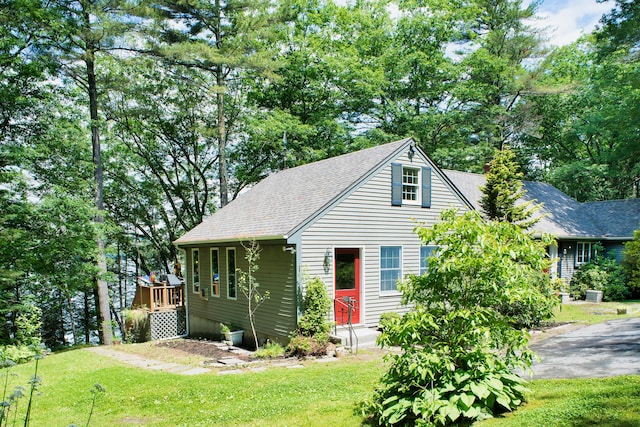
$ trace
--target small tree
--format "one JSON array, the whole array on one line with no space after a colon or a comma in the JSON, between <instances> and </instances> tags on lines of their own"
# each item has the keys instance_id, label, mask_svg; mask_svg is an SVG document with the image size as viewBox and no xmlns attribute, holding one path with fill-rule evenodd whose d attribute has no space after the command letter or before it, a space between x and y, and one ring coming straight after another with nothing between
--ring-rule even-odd
<instances>
[{"instance_id":1,"label":"small tree","mask_svg":"<svg viewBox=\"0 0 640 427\"><path fill-rule=\"evenodd\" d=\"M506 148L502 150L495 150L493 159L489 164L489 170L486 175L486 185L481 188L483 195L480 204L487 218L491 220L504 221L516 224L526 229L537 222L539 218L531 219L532 215L539 209L541 205L535 205L531 202L517 204L518 199L522 198L526 193L521 180L523 176L515 159L515 154L510 149Z\"/></svg>"},{"instance_id":2,"label":"small tree","mask_svg":"<svg viewBox=\"0 0 640 427\"><path fill-rule=\"evenodd\" d=\"M263 293L259 291L259 284L253 275L259 268L258 262L260 258L261 249L258 243L254 240L247 246L243 243L242 245L246 253L245 258L248 263L248 271L244 271L240 269L237 270L239 276L238 281L238 286L242 293L248 299L248 316L251 327L256 350L259 346L257 335L255 327L255 314L260 305L270 298L270 293L268 290Z\"/></svg>"},{"instance_id":3,"label":"small tree","mask_svg":"<svg viewBox=\"0 0 640 427\"><path fill-rule=\"evenodd\" d=\"M371 401L363 404L363 412L372 422L383 425L464 425L516 408L524 400L523 380L511 372L516 367L529 368L534 354L528 349L528 332L514 328L514 320L501 309L506 305L517 304L542 318L551 318L554 299L549 277L544 272L549 264L545 248L552 240L548 237L536 241L513 223L484 221L476 211L459 216L453 211L446 211L432 228L417 227L416 231L423 243L438 246L439 250L429 259L427 273L421 276L412 275L400 287L403 303L414 307L402 317L388 322L379 338L381 346L400 346L401 352L387 355L391 363Z\"/></svg>"},{"instance_id":4,"label":"small tree","mask_svg":"<svg viewBox=\"0 0 640 427\"><path fill-rule=\"evenodd\" d=\"M320 278L316 277L306 284L306 290L303 301L303 314L298 323L298 330L301 335L320 339L326 341L331 325L327 319L327 315L331 307L331 301L327 294L326 287Z\"/></svg>"}]
</instances>

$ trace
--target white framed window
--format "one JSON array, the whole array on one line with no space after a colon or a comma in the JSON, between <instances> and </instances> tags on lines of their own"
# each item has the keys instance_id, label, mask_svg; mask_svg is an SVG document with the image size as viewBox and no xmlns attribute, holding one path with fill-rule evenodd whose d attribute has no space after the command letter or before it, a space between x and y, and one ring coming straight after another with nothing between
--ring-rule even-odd
<instances>
[{"instance_id":1,"label":"white framed window","mask_svg":"<svg viewBox=\"0 0 640 427\"><path fill-rule=\"evenodd\" d=\"M430 167L426 166L418 166L404 165L401 163L392 163L391 168L391 206L416 205L425 208L431 208L431 191L432 171Z\"/></svg>"},{"instance_id":2,"label":"white framed window","mask_svg":"<svg viewBox=\"0 0 640 427\"><path fill-rule=\"evenodd\" d=\"M412 167L403 166L402 171L402 198L403 202L408 203L414 203L416 204L420 202L420 169Z\"/></svg>"},{"instance_id":3,"label":"white framed window","mask_svg":"<svg viewBox=\"0 0 640 427\"><path fill-rule=\"evenodd\" d=\"M393 293L397 292L397 283L402 277L402 246L382 246L380 249L380 289L381 293Z\"/></svg>"},{"instance_id":4,"label":"white framed window","mask_svg":"<svg viewBox=\"0 0 640 427\"><path fill-rule=\"evenodd\" d=\"M227 258L227 295L228 299L237 299L237 293L236 270L236 252L235 248L227 248L226 252Z\"/></svg>"},{"instance_id":5,"label":"white framed window","mask_svg":"<svg viewBox=\"0 0 640 427\"><path fill-rule=\"evenodd\" d=\"M589 262L595 254L595 248L593 242L578 242L576 246L576 265L583 264Z\"/></svg>"},{"instance_id":6,"label":"white framed window","mask_svg":"<svg viewBox=\"0 0 640 427\"><path fill-rule=\"evenodd\" d=\"M437 250L437 246L420 246L420 276L426 273L428 269L428 258L433 255L436 250Z\"/></svg>"},{"instance_id":7,"label":"white framed window","mask_svg":"<svg viewBox=\"0 0 640 427\"><path fill-rule=\"evenodd\" d=\"M194 293L200 293L199 270L199 249L192 249L191 256L191 271L192 285L192 289Z\"/></svg>"},{"instance_id":8,"label":"white framed window","mask_svg":"<svg viewBox=\"0 0 640 427\"><path fill-rule=\"evenodd\" d=\"M211 296L215 297L219 297L220 287L220 279L219 275L220 271L219 264L219 250L216 248L212 248L211 251Z\"/></svg>"}]
</instances>

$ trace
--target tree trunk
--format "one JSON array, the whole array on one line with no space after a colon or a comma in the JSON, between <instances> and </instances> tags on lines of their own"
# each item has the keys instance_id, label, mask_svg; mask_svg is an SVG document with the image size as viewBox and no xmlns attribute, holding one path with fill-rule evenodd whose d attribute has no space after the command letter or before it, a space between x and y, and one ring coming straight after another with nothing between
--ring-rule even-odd
<instances>
[{"instance_id":1,"label":"tree trunk","mask_svg":"<svg viewBox=\"0 0 640 427\"><path fill-rule=\"evenodd\" d=\"M90 122L93 153L93 160L95 168L94 176L96 187L96 204L97 212L95 221L98 225L99 236L97 241L98 251L98 273L97 282L99 309L101 323L102 341L104 345L112 345L112 331L109 306L108 286L104 278L107 271L105 255L105 244L102 235L102 225L104 221L103 184L103 172L101 160L101 150L99 134L98 115L98 94L95 73L95 50L89 42L87 45L85 59L89 100L89 105L91 124ZM90 25L89 14L85 10L85 21L88 27Z\"/></svg>"}]
</instances>

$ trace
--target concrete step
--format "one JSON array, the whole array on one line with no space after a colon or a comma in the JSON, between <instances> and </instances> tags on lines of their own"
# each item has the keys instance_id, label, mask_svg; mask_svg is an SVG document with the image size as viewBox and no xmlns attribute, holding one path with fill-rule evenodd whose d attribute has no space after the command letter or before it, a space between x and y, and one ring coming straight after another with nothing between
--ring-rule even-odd
<instances>
[{"instance_id":1,"label":"concrete step","mask_svg":"<svg viewBox=\"0 0 640 427\"><path fill-rule=\"evenodd\" d=\"M335 333L335 336L341 340L343 346L348 347L352 346L355 349L371 348L376 347L376 339L380 333L377 328L359 327L354 327L351 336L353 343L349 343L350 337L350 332L348 327L337 326Z\"/></svg>"}]
</instances>

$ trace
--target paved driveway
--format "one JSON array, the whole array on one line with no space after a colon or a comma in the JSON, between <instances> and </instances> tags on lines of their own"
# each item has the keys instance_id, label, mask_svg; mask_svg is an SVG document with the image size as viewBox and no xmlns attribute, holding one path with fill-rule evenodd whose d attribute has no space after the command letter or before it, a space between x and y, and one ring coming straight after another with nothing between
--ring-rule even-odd
<instances>
[{"instance_id":1,"label":"paved driveway","mask_svg":"<svg viewBox=\"0 0 640 427\"><path fill-rule=\"evenodd\" d=\"M640 317L609 321L601 324L593 325L549 338L531 345L530 347L543 359L533 365L534 378L574 378L601 377L628 374L640 374Z\"/></svg>"}]
</instances>

